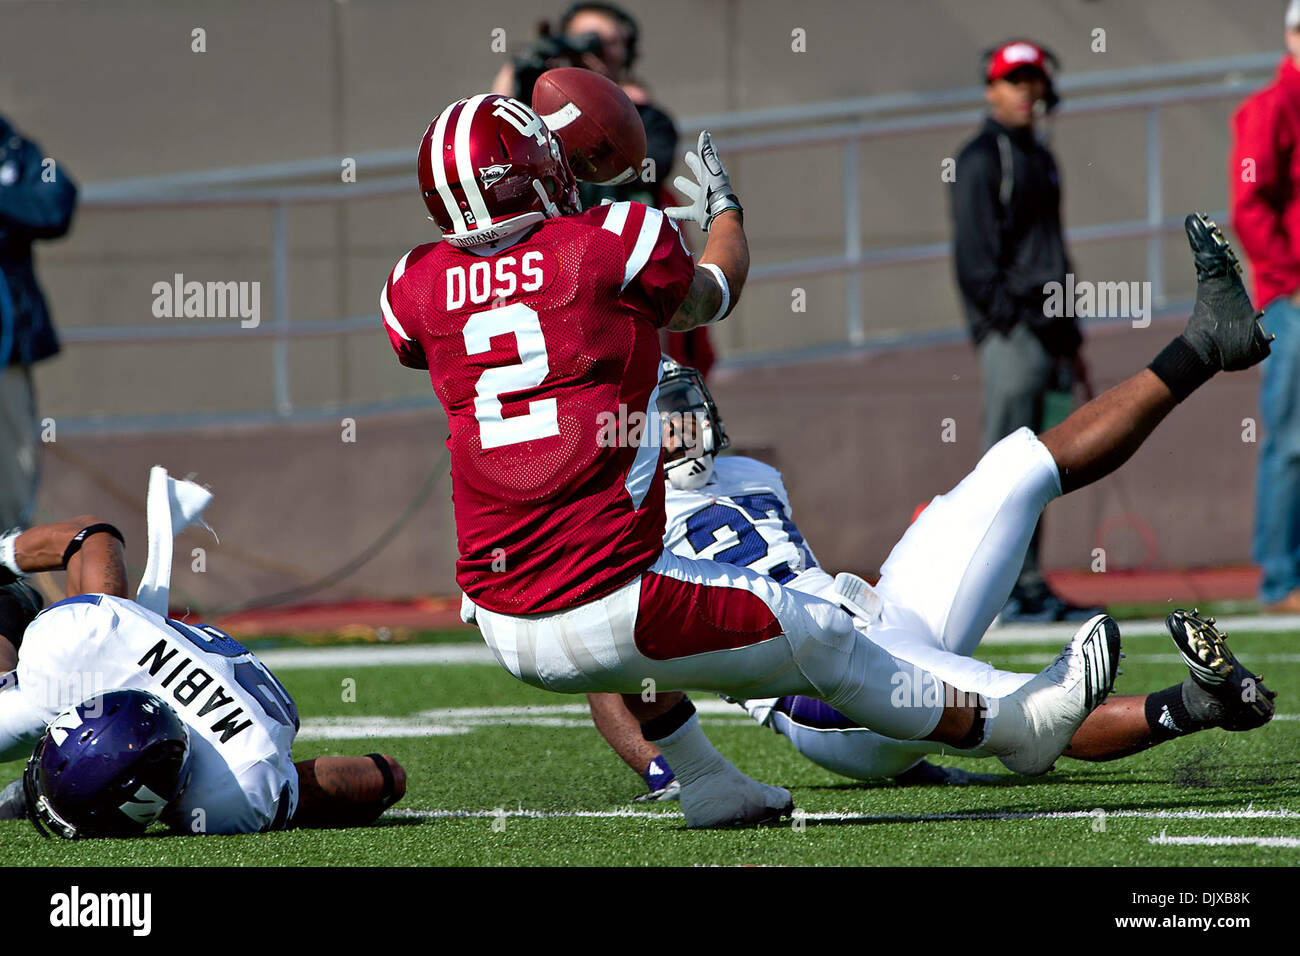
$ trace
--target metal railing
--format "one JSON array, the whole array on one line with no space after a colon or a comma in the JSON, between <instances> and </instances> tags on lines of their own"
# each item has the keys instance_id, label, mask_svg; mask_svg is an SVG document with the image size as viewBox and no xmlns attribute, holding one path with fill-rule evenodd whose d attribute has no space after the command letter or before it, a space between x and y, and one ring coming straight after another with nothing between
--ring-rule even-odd
<instances>
[{"instance_id":1,"label":"metal railing","mask_svg":"<svg viewBox=\"0 0 1300 956\"><path fill-rule=\"evenodd\" d=\"M290 321L288 209L301 204L345 202L413 193L411 149L407 148L356 155L357 182L341 182L343 156L154 176L90 185L83 191L83 206L111 210L242 205L271 208L270 272L273 289L272 322L249 329L222 322L114 327L73 327L60 330L63 340L73 347L207 340L265 338L272 341L274 409L271 413L197 415L95 420L92 427L170 427L177 424L224 424L238 421L317 418L322 409L295 409L289 382L289 345L294 338L375 332L377 315ZM845 345L857 348L872 345L861 312L861 273L868 269L945 260L951 252L948 241L864 249L859 189L861 143L875 139L970 128L983 114L983 89L969 87L939 91L895 93L856 99L683 119L682 130L711 129L727 157L836 144L842 150L843 252L834 256L755 264L748 281L763 282L844 274L846 289ZM1068 229L1069 243L1146 239L1147 273L1157 307L1165 302L1161 240L1182 228L1180 219L1166 218L1162 205L1161 111L1167 107L1242 97L1259 87L1276 66L1277 53L1073 75L1060 80L1063 118L1134 110L1144 112L1146 205L1144 217ZM344 407L344 413L428 403L433 401Z\"/></svg>"}]
</instances>

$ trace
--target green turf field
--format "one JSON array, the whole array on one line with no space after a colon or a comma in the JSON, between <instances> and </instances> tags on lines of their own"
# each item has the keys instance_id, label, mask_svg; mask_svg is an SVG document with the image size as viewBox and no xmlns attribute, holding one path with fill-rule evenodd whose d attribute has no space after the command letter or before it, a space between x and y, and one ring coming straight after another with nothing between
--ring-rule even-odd
<instances>
[{"instance_id":1,"label":"green turf field","mask_svg":"<svg viewBox=\"0 0 1300 956\"><path fill-rule=\"evenodd\" d=\"M379 825L360 830L275 833L236 837L171 837L160 833L132 841L46 842L25 822L0 823L0 865L545 865L732 864L1123 865L1201 866L1292 865L1300 860L1300 635L1233 635L1231 646L1279 692L1277 720L1249 735L1210 731L1125 760L1099 765L1062 759L1053 773L1034 780L1014 778L993 760L946 761L999 776L998 785L929 789L857 784L810 765L783 739L751 722L741 710L699 700L705 727L718 747L751 776L792 788L804 819L769 828L720 832L687 832L674 805L629 803L644 787L599 739L578 698L547 694L517 682L493 664L431 663L314 668L271 666L296 698L304 722L295 757L388 751L408 768L409 794ZM1186 675L1166 638L1129 639L1117 693L1140 693L1166 686ZM981 656L1015 671L1037 671L1060 647L1056 645L985 647ZM0 764L0 784L20 774L21 763ZM344 700L348 680L355 680L355 701Z\"/></svg>"}]
</instances>

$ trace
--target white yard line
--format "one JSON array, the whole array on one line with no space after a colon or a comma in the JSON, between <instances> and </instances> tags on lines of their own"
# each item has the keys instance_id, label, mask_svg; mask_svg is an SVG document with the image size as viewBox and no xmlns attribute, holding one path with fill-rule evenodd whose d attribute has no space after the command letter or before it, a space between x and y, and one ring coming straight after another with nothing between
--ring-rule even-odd
<instances>
[{"instance_id":1,"label":"white yard line","mask_svg":"<svg viewBox=\"0 0 1300 956\"><path fill-rule=\"evenodd\" d=\"M297 736L298 740L335 740L381 738L412 738L464 734L479 728L507 726L527 726L576 729L593 729L588 706L584 703L522 706L476 707L432 709L400 717L362 715L343 717L318 717L304 720ZM752 720L742 708L717 699L703 699L695 702L697 711L706 716L746 723Z\"/></svg>"},{"instance_id":2,"label":"white yard line","mask_svg":"<svg viewBox=\"0 0 1300 956\"><path fill-rule=\"evenodd\" d=\"M273 649L257 653L257 657L271 670L342 668L394 665L498 664L486 645L480 641L448 644L385 645L365 645L334 647Z\"/></svg>"},{"instance_id":3,"label":"white yard line","mask_svg":"<svg viewBox=\"0 0 1300 956\"><path fill-rule=\"evenodd\" d=\"M462 643L402 645L363 645L334 647L270 649L257 655L272 670L363 667L393 665L439 665L472 664L495 665L496 660L485 644L473 640ZM1072 624L1044 624L1040 625L1011 625L995 628L986 634L981 647L993 647L1066 642L1078 627ZM1300 632L1300 616L1255 616L1247 617L1227 617L1217 622L1226 633L1274 633L1281 639L1295 639L1280 632ZM1168 637L1163 621L1121 622L1122 638ZM1300 654L1274 654L1278 663L1300 662ZM1153 659L1174 660L1174 655L1154 655ZM1269 658L1257 658L1265 663Z\"/></svg>"},{"instance_id":4,"label":"white yard line","mask_svg":"<svg viewBox=\"0 0 1300 956\"><path fill-rule=\"evenodd\" d=\"M1147 842L1157 845L1182 846L1228 846L1249 845L1267 847L1300 848L1300 837L1226 836L1191 835L1187 836L1169 836L1162 830L1158 836L1149 837Z\"/></svg>"},{"instance_id":5,"label":"white yard line","mask_svg":"<svg viewBox=\"0 0 1300 956\"><path fill-rule=\"evenodd\" d=\"M339 740L381 738L414 738L466 734L476 729L509 726L524 726L590 730L592 726L587 703L583 702L544 705L445 708L431 709L408 715L391 717L369 715L317 717L304 720L297 736L301 740ZM745 724L753 721L742 708L708 696L702 696L694 700L697 711L712 723L721 722ZM1300 714L1276 714L1275 721L1300 721Z\"/></svg>"},{"instance_id":6,"label":"white yard line","mask_svg":"<svg viewBox=\"0 0 1300 956\"><path fill-rule=\"evenodd\" d=\"M1065 623L1007 625L993 628L985 636L981 646L1033 644L1059 640L1063 643L1073 635L1080 625ZM1234 633L1276 633L1300 631L1300 615L1250 615L1217 618L1218 628L1230 636ZM1120 621L1120 629L1123 639L1139 637L1169 637L1164 621L1160 620Z\"/></svg>"},{"instance_id":7,"label":"white yard line","mask_svg":"<svg viewBox=\"0 0 1300 956\"><path fill-rule=\"evenodd\" d=\"M872 814L817 812L808 813L796 809L795 814L803 820L865 823L997 821L1092 819L1103 815L1093 811L1026 812L961 812L922 814ZM468 818L493 818L502 817L536 819L581 818L588 819L680 819L681 813L626 809L599 811L566 810L552 811L496 808L491 810L399 809L388 811L389 816L419 819ZM1160 820L1265 819L1300 820L1300 812L1286 809L1260 810L1249 807L1242 810L1227 811L1177 810L1147 811L1121 810L1103 812L1106 819L1125 818ZM1180 839L1170 836L1169 841Z\"/></svg>"},{"instance_id":8,"label":"white yard line","mask_svg":"<svg viewBox=\"0 0 1300 956\"><path fill-rule=\"evenodd\" d=\"M995 656L998 663L1012 666L1027 665L1044 666L1051 661L1054 655L1048 650L1041 653L1000 654ZM1133 663L1172 664L1182 663L1181 657L1175 652L1156 654L1135 653L1126 651L1120 669ZM1256 669L1264 665L1300 663L1300 654L1260 654L1252 653L1242 655L1245 663Z\"/></svg>"}]
</instances>

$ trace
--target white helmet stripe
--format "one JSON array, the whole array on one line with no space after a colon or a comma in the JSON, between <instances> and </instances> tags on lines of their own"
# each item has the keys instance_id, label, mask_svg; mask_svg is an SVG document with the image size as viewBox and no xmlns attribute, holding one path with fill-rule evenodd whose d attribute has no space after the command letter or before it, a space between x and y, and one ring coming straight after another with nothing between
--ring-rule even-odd
<instances>
[{"instance_id":1,"label":"white helmet stripe","mask_svg":"<svg viewBox=\"0 0 1300 956\"><path fill-rule=\"evenodd\" d=\"M448 183L442 155L442 146L445 140L448 118L455 108L454 104L438 115L434 132L430 138L429 157L436 187L440 198L450 217L452 231L456 233L463 232L466 226L457 202Z\"/></svg>"},{"instance_id":2,"label":"white helmet stripe","mask_svg":"<svg viewBox=\"0 0 1300 956\"><path fill-rule=\"evenodd\" d=\"M473 121L478 107L485 99L494 94L478 94L468 100L458 119L455 135L455 151L459 181L465 193L478 228L486 228L491 225L492 217L488 210L475 176L475 171L469 149L469 137Z\"/></svg>"}]
</instances>

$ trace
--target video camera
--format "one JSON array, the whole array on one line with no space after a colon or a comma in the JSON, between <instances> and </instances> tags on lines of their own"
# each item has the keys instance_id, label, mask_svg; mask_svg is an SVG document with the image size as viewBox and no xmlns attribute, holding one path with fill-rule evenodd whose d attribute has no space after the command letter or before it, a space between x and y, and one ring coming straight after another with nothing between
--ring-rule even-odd
<instances>
[{"instance_id":1,"label":"video camera","mask_svg":"<svg viewBox=\"0 0 1300 956\"><path fill-rule=\"evenodd\" d=\"M586 67L583 57L587 55L600 55L604 47L599 34L591 33L575 36L553 34L548 23L539 24L537 40L513 59L515 87L513 97L530 104L534 85L540 75L550 69L567 66Z\"/></svg>"}]
</instances>

